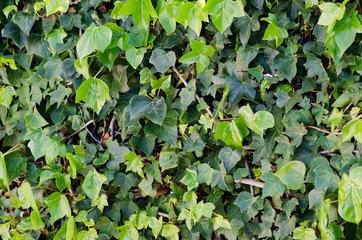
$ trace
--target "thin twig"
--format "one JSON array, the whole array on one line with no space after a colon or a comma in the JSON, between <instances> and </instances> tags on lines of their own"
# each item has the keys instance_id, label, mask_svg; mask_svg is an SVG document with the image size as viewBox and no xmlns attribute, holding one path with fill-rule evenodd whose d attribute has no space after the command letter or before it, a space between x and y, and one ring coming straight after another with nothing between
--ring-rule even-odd
<instances>
[{"instance_id":1,"label":"thin twig","mask_svg":"<svg viewBox=\"0 0 362 240\"><path fill-rule=\"evenodd\" d=\"M188 86L188 84L181 74L180 73L174 65L173 70L186 87ZM212 119L214 122L215 120L215 118L214 118L209 106L206 109L206 110ZM199 98L198 94L195 93L195 98L196 98L199 103L200 101L200 96Z\"/></svg>"},{"instance_id":2,"label":"thin twig","mask_svg":"<svg viewBox=\"0 0 362 240\"><path fill-rule=\"evenodd\" d=\"M248 176L250 180L251 178L251 173L248 162L245 162L245 165L248 172ZM253 185L250 185L250 191L252 196L254 196L254 190Z\"/></svg>"},{"instance_id":3,"label":"thin twig","mask_svg":"<svg viewBox=\"0 0 362 240\"><path fill-rule=\"evenodd\" d=\"M237 180L234 179L235 184L236 183L249 185L257 187L262 188L264 187L264 183L253 179L241 178L243 179Z\"/></svg>"},{"instance_id":4,"label":"thin twig","mask_svg":"<svg viewBox=\"0 0 362 240\"><path fill-rule=\"evenodd\" d=\"M331 132L327 130L322 129L314 126L308 125L305 126L311 129L317 130L317 131L329 134L331 134ZM332 134L335 135L342 135L342 133L337 131L336 131Z\"/></svg>"},{"instance_id":5,"label":"thin twig","mask_svg":"<svg viewBox=\"0 0 362 240\"><path fill-rule=\"evenodd\" d=\"M87 128L87 126L88 126L94 122L94 120L91 120L86 123L80 128L71 134L65 137L66 139L71 137L77 134L83 130Z\"/></svg>"},{"instance_id":6,"label":"thin twig","mask_svg":"<svg viewBox=\"0 0 362 240\"><path fill-rule=\"evenodd\" d=\"M343 113L345 113L349 108L352 104L352 102L350 103L349 104L344 110Z\"/></svg>"},{"instance_id":7,"label":"thin twig","mask_svg":"<svg viewBox=\"0 0 362 240\"><path fill-rule=\"evenodd\" d=\"M113 115L112 119L111 119L109 128L110 130L110 136L112 136L114 131L114 126L116 119L117 118Z\"/></svg>"},{"instance_id":8,"label":"thin twig","mask_svg":"<svg viewBox=\"0 0 362 240\"><path fill-rule=\"evenodd\" d=\"M169 218L168 214L161 212L157 212L158 215L166 218Z\"/></svg>"},{"instance_id":9,"label":"thin twig","mask_svg":"<svg viewBox=\"0 0 362 240\"><path fill-rule=\"evenodd\" d=\"M346 122L348 123L344 125L347 125L351 123L351 122L355 122L354 121L359 119L362 118L362 114L359 115L355 118L351 120L348 122Z\"/></svg>"}]
</instances>

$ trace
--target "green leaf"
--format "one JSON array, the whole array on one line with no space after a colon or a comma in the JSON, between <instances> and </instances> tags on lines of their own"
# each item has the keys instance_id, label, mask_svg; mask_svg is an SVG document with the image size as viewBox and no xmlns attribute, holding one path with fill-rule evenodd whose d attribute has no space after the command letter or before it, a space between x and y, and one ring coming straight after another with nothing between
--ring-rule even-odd
<instances>
[{"instance_id":1,"label":"green leaf","mask_svg":"<svg viewBox=\"0 0 362 240\"><path fill-rule=\"evenodd\" d=\"M288 125L286 129L285 134L291 138L292 139L291 144L296 147L300 146L303 140L303 136L307 134L308 132L307 128L306 130L303 124L300 124L292 120L291 124Z\"/></svg>"},{"instance_id":2,"label":"green leaf","mask_svg":"<svg viewBox=\"0 0 362 240\"><path fill-rule=\"evenodd\" d=\"M247 211L250 208L254 201L254 197L248 192L242 191L235 200L234 203L236 205L239 207L241 212Z\"/></svg>"},{"instance_id":3,"label":"green leaf","mask_svg":"<svg viewBox=\"0 0 362 240\"><path fill-rule=\"evenodd\" d=\"M26 116L26 126L30 128L35 128L33 129L44 127L42 126L48 125L48 123L41 115L37 110L35 107L34 112L35 113Z\"/></svg>"},{"instance_id":4,"label":"green leaf","mask_svg":"<svg viewBox=\"0 0 362 240\"><path fill-rule=\"evenodd\" d=\"M362 183L362 167L358 166L353 168L350 172L349 176L344 173L338 187L338 212L343 219L349 222L359 224L362 219L362 187L361 189Z\"/></svg>"},{"instance_id":5,"label":"green leaf","mask_svg":"<svg viewBox=\"0 0 362 240\"><path fill-rule=\"evenodd\" d=\"M262 175L261 179L265 182L263 189L262 198L263 198L274 195L275 193L279 195L281 197L286 189L285 185L283 184L275 174L269 172Z\"/></svg>"},{"instance_id":6,"label":"green leaf","mask_svg":"<svg viewBox=\"0 0 362 240\"><path fill-rule=\"evenodd\" d=\"M223 141L226 145L230 146L230 147L242 150L242 142L243 138L249 134L248 130L245 126L241 118L239 117L230 122L226 121L221 122L217 125L217 129L215 135L215 139L219 139Z\"/></svg>"},{"instance_id":7,"label":"green leaf","mask_svg":"<svg viewBox=\"0 0 362 240\"><path fill-rule=\"evenodd\" d=\"M45 200L46 205L50 208L49 209L51 216L51 224L52 224L59 219L63 218L65 216L70 217L71 215L71 211L68 200L64 194L63 196L60 192L56 192L52 194Z\"/></svg>"},{"instance_id":8,"label":"green leaf","mask_svg":"<svg viewBox=\"0 0 362 240\"><path fill-rule=\"evenodd\" d=\"M21 173L26 171L27 165L27 159L22 157L22 156L18 151L14 151L16 152L9 153L3 158L5 158L6 168L8 176L9 181L11 181L19 176Z\"/></svg>"},{"instance_id":9,"label":"green leaf","mask_svg":"<svg viewBox=\"0 0 362 240\"><path fill-rule=\"evenodd\" d=\"M83 190L92 201L95 201L97 198L101 189L103 182L105 182L107 179L104 175L100 174L94 169L95 170L90 170L87 174L82 185L82 188Z\"/></svg>"},{"instance_id":10,"label":"green leaf","mask_svg":"<svg viewBox=\"0 0 362 240\"><path fill-rule=\"evenodd\" d=\"M4 158L3 153L0 152L0 175L1 185L5 186L8 192L10 192L9 183L8 177L6 164Z\"/></svg>"},{"instance_id":11,"label":"green leaf","mask_svg":"<svg viewBox=\"0 0 362 240\"><path fill-rule=\"evenodd\" d=\"M276 56L273 62L273 67L276 69L280 69L286 78L291 82L295 76L297 72L297 65L296 67L297 62L297 58L295 57L293 51L292 53L288 52L282 52L282 53Z\"/></svg>"},{"instance_id":12,"label":"green leaf","mask_svg":"<svg viewBox=\"0 0 362 240\"><path fill-rule=\"evenodd\" d=\"M174 52L172 51L170 51L166 53L164 50L160 49L155 49L152 53L149 62L154 65L157 71L162 73L166 72L169 68L175 65L176 60L176 56Z\"/></svg>"},{"instance_id":13,"label":"green leaf","mask_svg":"<svg viewBox=\"0 0 362 240\"><path fill-rule=\"evenodd\" d=\"M234 17L240 17L244 16L244 11L242 2L239 0L234 1L230 0L209 0L211 1L207 1L207 3L204 9L204 11L208 12L212 17L212 21L216 28L222 33L230 26Z\"/></svg>"},{"instance_id":14,"label":"green leaf","mask_svg":"<svg viewBox=\"0 0 362 240\"><path fill-rule=\"evenodd\" d=\"M202 72L209 66L210 62L209 57L212 57L214 54L214 49L212 46L208 45L203 41L197 41L193 40L192 42L191 40L190 46L192 50L184 55L178 60L183 63L188 64L196 63L196 68L198 73Z\"/></svg>"},{"instance_id":15,"label":"green leaf","mask_svg":"<svg viewBox=\"0 0 362 240\"><path fill-rule=\"evenodd\" d=\"M93 22L86 30L78 42L76 48L78 54L79 60L81 60L86 56L97 50L101 52L104 52L109 45L110 45L112 36L112 32L111 29L106 26L102 26L96 27L96 26Z\"/></svg>"},{"instance_id":16,"label":"green leaf","mask_svg":"<svg viewBox=\"0 0 362 240\"><path fill-rule=\"evenodd\" d=\"M310 240L317 239L315 232L316 231L312 228L306 228L301 226L297 228L296 228L293 233L293 238L295 239Z\"/></svg>"},{"instance_id":17,"label":"green leaf","mask_svg":"<svg viewBox=\"0 0 362 240\"><path fill-rule=\"evenodd\" d=\"M208 22L208 17L207 13L203 11L204 5L205 7L205 2L201 0L202 1L184 3L179 9L178 15L177 16L176 21L183 25L186 29L188 25L199 37L201 31L202 25L202 21L207 22Z\"/></svg>"},{"instance_id":18,"label":"green leaf","mask_svg":"<svg viewBox=\"0 0 362 240\"><path fill-rule=\"evenodd\" d=\"M218 155L219 158L223 163L227 171L230 171L240 160L241 162L242 154L240 150L234 150L234 151L229 147L225 147L221 149Z\"/></svg>"},{"instance_id":19,"label":"green leaf","mask_svg":"<svg viewBox=\"0 0 362 240\"><path fill-rule=\"evenodd\" d=\"M334 108L328 120L328 122L331 122L332 124L331 129L331 133L333 133L335 128L337 124L341 122L343 115L343 111L338 111L338 109L336 108Z\"/></svg>"},{"instance_id":20,"label":"green leaf","mask_svg":"<svg viewBox=\"0 0 362 240\"><path fill-rule=\"evenodd\" d=\"M358 142L362 143L362 120L360 119L353 121L343 127L342 131L343 135L343 141L347 141L351 139L353 136Z\"/></svg>"},{"instance_id":21,"label":"green leaf","mask_svg":"<svg viewBox=\"0 0 362 240\"><path fill-rule=\"evenodd\" d=\"M28 144L28 145L35 160L39 159L41 157L45 156L45 155L47 151L48 147L52 140L43 132L39 131L37 131L29 138L31 139Z\"/></svg>"},{"instance_id":22,"label":"green leaf","mask_svg":"<svg viewBox=\"0 0 362 240\"><path fill-rule=\"evenodd\" d=\"M6 107L6 108L10 108L9 107L12 101L14 95L15 97L16 93L13 87L9 86L5 86L0 88L0 104Z\"/></svg>"},{"instance_id":23,"label":"green leaf","mask_svg":"<svg viewBox=\"0 0 362 240\"><path fill-rule=\"evenodd\" d=\"M291 161L285 165L274 174L280 179L280 180L283 184L287 186L287 188L293 190L297 190L301 188L304 182L304 176L306 172L306 167L304 163L299 161Z\"/></svg>"},{"instance_id":24,"label":"green leaf","mask_svg":"<svg viewBox=\"0 0 362 240\"><path fill-rule=\"evenodd\" d=\"M287 31L285 28L281 28L277 26L277 19L275 15L271 13L269 13L268 17L261 18L260 20L263 20L269 22L269 24L266 30L265 31L263 38L263 40L275 40L276 42L276 47L280 46L283 43L284 39L288 37L289 36Z\"/></svg>"},{"instance_id":25,"label":"green leaf","mask_svg":"<svg viewBox=\"0 0 362 240\"><path fill-rule=\"evenodd\" d=\"M108 48L102 53L103 52L98 52L97 55L98 58L101 63L109 69L110 72L112 69L113 64L115 60L118 56L119 54L119 50L118 46L110 49Z\"/></svg>"},{"instance_id":26,"label":"green leaf","mask_svg":"<svg viewBox=\"0 0 362 240\"><path fill-rule=\"evenodd\" d=\"M140 95L133 97L130 102L130 112L131 120L141 118L139 117L145 116L150 119L153 123L160 125L162 124L166 116L167 110L167 106L165 102L163 97L157 97L153 100L146 96Z\"/></svg>"},{"instance_id":27,"label":"green leaf","mask_svg":"<svg viewBox=\"0 0 362 240\"><path fill-rule=\"evenodd\" d=\"M30 215L32 224L35 230L40 230L44 228L45 226L45 225L41 219L39 212L35 211L32 211Z\"/></svg>"},{"instance_id":28,"label":"green leaf","mask_svg":"<svg viewBox=\"0 0 362 240\"><path fill-rule=\"evenodd\" d=\"M48 16L57 12L65 12L68 10L69 6L69 0L45 0L46 6L46 10L47 16Z\"/></svg>"},{"instance_id":29,"label":"green leaf","mask_svg":"<svg viewBox=\"0 0 362 240\"><path fill-rule=\"evenodd\" d=\"M16 13L14 17L14 24L15 22L28 37L32 28L35 23L35 20L37 20L37 16L36 18L33 14L27 13L25 13L21 11L17 13Z\"/></svg>"},{"instance_id":30,"label":"green leaf","mask_svg":"<svg viewBox=\"0 0 362 240\"><path fill-rule=\"evenodd\" d=\"M164 150L160 152L159 163L163 171L167 169L173 168L177 167L178 159L178 157L174 150Z\"/></svg>"},{"instance_id":31,"label":"green leaf","mask_svg":"<svg viewBox=\"0 0 362 240\"><path fill-rule=\"evenodd\" d=\"M150 17L156 18L157 17L157 13L154 8L152 4L151 0L127 0L118 13L118 14L125 15L131 15L132 13L133 19L137 27L142 31L142 30L146 30L147 31L149 27Z\"/></svg>"},{"instance_id":32,"label":"green leaf","mask_svg":"<svg viewBox=\"0 0 362 240\"><path fill-rule=\"evenodd\" d=\"M318 24L321 25L326 26L333 25L337 19L341 19L343 16L345 10L345 6L344 5L338 6L337 4L330 2L324 2L318 6L321 9L322 13L318 21Z\"/></svg>"},{"instance_id":33,"label":"green leaf","mask_svg":"<svg viewBox=\"0 0 362 240\"><path fill-rule=\"evenodd\" d=\"M144 165L141 158L135 153L136 152L131 151L126 155L125 154L124 159L128 161L127 166L126 172L130 171L130 170L135 173L138 173L143 179L144 177L143 169L142 169Z\"/></svg>"},{"instance_id":34,"label":"green leaf","mask_svg":"<svg viewBox=\"0 0 362 240\"><path fill-rule=\"evenodd\" d=\"M279 107L284 107L288 102L290 98L288 94L287 92L286 94L286 92L282 90L279 90L273 94L277 97L277 102L276 102Z\"/></svg>"},{"instance_id":35,"label":"green leaf","mask_svg":"<svg viewBox=\"0 0 362 240\"><path fill-rule=\"evenodd\" d=\"M208 164L204 163L197 166L197 180L200 184L203 183L207 183L205 184L210 185L214 169L211 168Z\"/></svg>"},{"instance_id":36,"label":"green leaf","mask_svg":"<svg viewBox=\"0 0 362 240\"><path fill-rule=\"evenodd\" d=\"M197 176L197 172L194 170L190 169L186 169L186 175L179 181L182 183L186 185L188 190L189 191L190 191L195 188L197 188L199 184L198 185Z\"/></svg>"},{"instance_id":37,"label":"green leaf","mask_svg":"<svg viewBox=\"0 0 362 240\"><path fill-rule=\"evenodd\" d=\"M63 44L63 40L68 34L64 31L63 27L58 28L60 29L55 29L50 32L47 36L46 38L49 44L49 46L53 52L56 52L56 46L58 43Z\"/></svg>"},{"instance_id":38,"label":"green leaf","mask_svg":"<svg viewBox=\"0 0 362 240\"><path fill-rule=\"evenodd\" d=\"M134 69L136 69L142 62L144 55L147 51L146 48L139 48L137 49L131 46L129 46L126 50L126 58L127 60Z\"/></svg>"},{"instance_id":39,"label":"green leaf","mask_svg":"<svg viewBox=\"0 0 362 240\"><path fill-rule=\"evenodd\" d=\"M259 52L259 47L247 45L244 47L240 47L237 53L240 58L245 65L245 67L248 67L251 61L256 57Z\"/></svg>"},{"instance_id":40,"label":"green leaf","mask_svg":"<svg viewBox=\"0 0 362 240\"><path fill-rule=\"evenodd\" d=\"M175 31L176 29L176 19L177 13L178 7L179 3L174 1L172 5L168 2L167 1L167 5L165 0L159 0L157 3L157 9L156 9L159 16L159 20L162 26L165 30L167 33L171 33Z\"/></svg>"},{"instance_id":41,"label":"green leaf","mask_svg":"<svg viewBox=\"0 0 362 240\"><path fill-rule=\"evenodd\" d=\"M75 98L76 103L80 101L84 101L90 107L91 107L98 115L100 111L106 100L110 100L109 91L107 84L102 81L102 80L95 78L92 77L87 80L81 84L77 91L76 96L76 100Z\"/></svg>"},{"instance_id":42,"label":"green leaf","mask_svg":"<svg viewBox=\"0 0 362 240\"><path fill-rule=\"evenodd\" d=\"M337 190L340 179L333 171L331 167L327 166L318 166L313 170L315 173L315 190L318 191L324 191L329 190L333 192Z\"/></svg>"}]
</instances>

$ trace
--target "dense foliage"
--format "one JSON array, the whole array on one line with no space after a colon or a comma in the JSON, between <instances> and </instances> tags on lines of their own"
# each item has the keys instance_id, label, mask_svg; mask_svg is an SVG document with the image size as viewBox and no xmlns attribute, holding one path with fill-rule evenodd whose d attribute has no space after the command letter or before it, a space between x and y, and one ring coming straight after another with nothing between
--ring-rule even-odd
<instances>
[{"instance_id":1,"label":"dense foliage","mask_svg":"<svg viewBox=\"0 0 362 240\"><path fill-rule=\"evenodd\" d=\"M292 239L362 239L360 224L362 217L362 123L362 33L361 1L275 0L129 0L125 1L77 0L0 0L0 235L2 239Z\"/></svg>"}]
</instances>

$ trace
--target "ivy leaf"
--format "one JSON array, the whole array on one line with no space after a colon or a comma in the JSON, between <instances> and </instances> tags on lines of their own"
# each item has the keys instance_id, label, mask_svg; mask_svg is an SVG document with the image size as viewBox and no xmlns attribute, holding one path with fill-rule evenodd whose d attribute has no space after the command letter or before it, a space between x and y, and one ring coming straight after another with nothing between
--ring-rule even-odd
<instances>
[{"instance_id":1,"label":"ivy leaf","mask_svg":"<svg viewBox=\"0 0 362 240\"><path fill-rule=\"evenodd\" d=\"M215 135L215 139L219 139L223 141L226 145L230 146L230 147L242 150L242 142L243 138L249 134L248 130L245 126L241 118L239 117L230 122L226 121L221 122L217 125L217 129Z\"/></svg>"},{"instance_id":2,"label":"ivy leaf","mask_svg":"<svg viewBox=\"0 0 362 240\"><path fill-rule=\"evenodd\" d=\"M175 65L176 60L176 56L174 52L172 51L170 51L166 53L164 50L160 49L155 49L152 53L152 54L150 58L150 63L154 65L157 71L163 73L167 71L170 67Z\"/></svg>"},{"instance_id":3,"label":"ivy leaf","mask_svg":"<svg viewBox=\"0 0 362 240\"><path fill-rule=\"evenodd\" d=\"M286 29L282 28L279 28L277 25L277 19L275 15L271 13L269 13L268 17L261 18L260 20L263 20L269 22L269 24L266 30L265 31L263 38L263 40L275 40L276 42L276 47L280 46L283 43L284 39L288 37L288 33Z\"/></svg>"},{"instance_id":4,"label":"ivy leaf","mask_svg":"<svg viewBox=\"0 0 362 240\"><path fill-rule=\"evenodd\" d=\"M203 41L198 41L195 40L191 41L190 46L192 50L181 57L179 61L183 63L188 64L196 63L196 68L198 73L202 72L209 66L210 62L209 57L212 57L214 54L214 49L212 46L208 45Z\"/></svg>"},{"instance_id":5,"label":"ivy leaf","mask_svg":"<svg viewBox=\"0 0 362 240\"><path fill-rule=\"evenodd\" d=\"M68 10L69 6L69 0L45 0L46 7L46 11L47 15L48 16L59 11L60 12L65 12Z\"/></svg>"},{"instance_id":6,"label":"ivy leaf","mask_svg":"<svg viewBox=\"0 0 362 240\"><path fill-rule=\"evenodd\" d=\"M98 52L97 55L98 58L101 63L108 68L109 71L113 70L112 69L113 64L115 60L119 54L119 50L118 46L110 49L106 49L102 54L102 52Z\"/></svg>"},{"instance_id":7,"label":"ivy leaf","mask_svg":"<svg viewBox=\"0 0 362 240\"><path fill-rule=\"evenodd\" d=\"M28 13L25 13L21 11L21 12L16 13L14 17L14 24L15 22L28 37L32 28L35 23L35 20L38 20L38 17L36 17L32 14Z\"/></svg>"},{"instance_id":8,"label":"ivy leaf","mask_svg":"<svg viewBox=\"0 0 362 240\"><path fill-rule=\"evenodd\" d=\"M308 132L303 125L304 124L300 124L294 121L292 121L292 122L287 128L285 132L285 134L291 138L292 138L291 144L296 147L300 146L303 140L303 136L307 134Z\"/></svg>"},{"instance_id":9,"label":"ivy leaf","mask_svg":"<svg viewBox=\"0 0 362 240\"><path fill-rule=\"evenodd\" d=\"M100 111L106 100L110 100L109 91L109 89L106 83L99 79L91 77L87 80L81 84L76 93L76 103L80 101L84 101L89 106L98 114Z\"/></svg>"},{"instance_id":10,"label":"ivy leaf","mask_svg":"<svg viewBox=\"0 0 362 240\"><path fill-rule=\"evenodd\" d=\"M287 186L287 188L293 190L297 190L301 188L304 182L304 176L306 172L306 167L304 163L299 161L291 161L285 165L279 170L274 174L280 179L280 180L283 184Z\"/></svg>"},{"instance_id":11,"label":"ivy leaf","mask_svg":"<svg viewBox=\"0 0 362 240\"><path fill-rule=\"evenodd\" d=\"M296 66L297 62L297 58L295 57L293 53L287 52L283 52L281 53L275 57L273 64L273 67L276 69L280 69L286 78L291 82L295 76L297 72L297 68Z\"/></svg>"},{"instance_id":12,"label":"ivy leaf","mask_svg":"<svg viewBox=\"0 0 362 240\"><path fill-rule=\"evenodd\" d=\"M112 36L112 32L111 29L106 26L101 26L97 27L93 22L86 30L78 42L76 48L78 54L79 60L81 60L86 56L97 50L104 52L109 45L110 45Z\"/></svg>"},{"instance_id":13,"label":"ivy leaf","mask_svg":"<svg viewBox=\"0 0 362 240\"><path fill-rule=\"evenodd\" d=\"M0 180L1 180L0 184L6 187L7 191L10 192L8 176L7 171L5 160L3 155L4 154L0 152Z\"/></svg>"},{"instance_id":14,"label":"ivy leaf","mask_svg":"<svg viewBox=\"0 0 362 240\"><path fill-rule=\"evenodd\" d=\"M358 142L362 143L362 120L358 119L358 120L353 121L343 127L342 131L343 135L343 141L346 141L352 138L353 136Z\"/></svg>"},{"instance_id":15,"label":"ivy leaf","mask_svg":"<svg viewBox=\"0 0 362 240\"><path fill-rule=\"evenodd\" d=\"M168 3L167 4L165 0L158 0L157 5L157 11L159 16L159 20L162 26L168 34L169 33L173 33L176 29L176 21L177 11L180 4L179 2Z\"/></svg>"},{"instance_id":16,"label":"ivy leaf","mask_svg":"<svg viewBox=\"0 0 362 240\"><path fill-rule=\"evenodd\" d=\"M146 30L147 31L149 27L150 17L156 18L157 17L157 13L154 8L152 4L151 0L127 0L126 2L119 11L118 14L123 15L131 15L132 13L133 19L137 27L142 31L142 30Z\"/></svg>"},{"instance_id":17,"label":"ivy leaf","mask_svg":"<svg viewBox=\"0 0 362 240\"><path fill-rule=\"evenodd\" d=\"M315 190L318 191L324 191L329 190L333 192L337 190L340 179L333 171L331 167L327 166L322 166L318 165L313 171L315 172Z\"/></svg>"},{"instance_id":18,"label":"ivy leaf","mask_svg":"<svg viewBox=\"0 0 362 240\"><path fill-rule=\"evenodd\" d=\"M5 86L0 88L0 104L1 104L7 108L9 108L10 105L12 101L13 96L17 95L16 94L16 92L12 86Z\"/></svg>"},{"instance_id":19,"label":"ivy leaf","mask_svg":"<svg viewBox=\"0 0 362 240\"><path fill-rule=\"evenodd\" d=\"M278 106L279 108L280 106L280 108L285 106L288 102L290 98L288 94L287 92L286 94L286 92L282 90L279 90L273 94L277 97L277 102L276 102Z\"/></svg>"},{"instance_id":20,"label":"ivy leaf","mask_svg":"<svg viewBox=\"0 0 362 240\"><path fill-rule=\"evenodd\" d=\"M60 192L56 192L52 194L45 200L46 205L49 207L49 211L51 215L51 224L52 224L59 219L63 218L65 216L70 217L71 215L71 211L68 200L64 194L63 196Z\"/></svg>"},{"instance_id":21,"label":"ivy leaf","mask_svg":"<svg viewBox=\"0 0 362 240\"><path fill-rule=\"evenodd\" d=\"M362 195L362 190L360 186L362 185L362 178L361 180L362 172L362 167L358 166L352 169L349 176L344 173L338 187L338 212L342 218L349 222L359 224L362 219L362 201L361 203Z\"/></svg>"},{"instance_id":22,"label":"ivy leaf","mask_svg":"<svg viewBox=\"0 0 362 240\"><path fill-rule=\"evenodd\" d=\"M10 22L6 24L2 31L2 37L11 38L17 47L21 48L20 49L24 47L27 41L26 35L17 24Z\"/></svg>"},{"instance_id":23,"label":"ivy leaf","mask_svg":"<svg viewBox=\"0 0 362 240\"><path fill-rule=\"evenodd\" d=\"M139 48L137 49L131 46L129 46L126 50L126 58L127 60L134 69L135 69L141 64L144 57L144 55L147 51L146 48Z\"/></svg>"},{"instance_id":24,"label":"ivy leaf","mask_svg":"<svg viewBox=\"0 0 362 240\"><path fill-rule=\"evenodd\" d=\"M227 171L229 171L240 161L241 161L242 154L240 150L234 150L234 151L229 147L225 147L221 149L218 155L219 159L223 162L225 167Z\"/></svg>"},{"instance_id":25,"label":"ivy leaf","mask_svg":"<svg viewBox=\"0 0 362 240\"><path fill-rule=\"evenodd\" d=\"M205 7L205 2L204 0L200 0L196 2L188 2L184 4L179 8L179 12L176 21L183 25L186 29L188 25L199 37L201 31L202 25L202 21L207 22L208 22L208 15L207 13L203 11L204 5Z\"/></svg>"},{"instance_id":26,"label":"ivy leaf","mask_svg":"<svg viewBox=\"0 0 362 240\"><path fill-rule=\"evenodd\" d=\"M321 25L326 26L333 25L337 19L341 19L342 18L345 11L345 7L344 5L338 6L337 4L330 2L324 2L318 6L321 9L322 13L318 21L318 24Z\"/></svg>"},{"instance_id":27,"label":"ivy leaf","mask_svg":"<svg viewBox=\"0 0 362 240\"><path fill-rule=\"evenodd\" d=\"M199 184L198 185L197 176L197 172L194 170L190 169L186 169L186 175L179 181L182 183L186 185L188 190L189 191L190 191L195 188L197 188Z\"/></svg>"},{"instance_id":28,"label":"ivy leaf","mask_svg":"<svg viewBox=\"0 0 362 240\"><path fill-rule=\"evenodd\" d=\"M342 20L337 21L333 29L335 33L334 37L337 45L339 49L342 54L351 46L355 39L357 33L362 33L362 27L360 22L357 17L358 13L357 11L353 11L350 17L346 16L341 19Z\"/></svg>"},{"instance_id":29,"label":"ivy leaf","mask_svg":"<svg viewBox=\"0 0 362 240\"><path fill-rule=\"evenodd\" d=\"M60 29L55 29L50 32L47 36L46 38L49 44L49 46L53 52L56 52L56 45L59 43L63 44L63 40L68 34L64 31L63 27L58 28Z\"/></svg>"},{"instance_id":30,"label":"ivy leaf","mask_svg":"<svg viewBox=\"0 0 362 240\"><path fill-rule=\"evenodd\" d=\"M250 62L256 57L259 51L259 48L254 46L246 45L244 48L240 47L237 53L240 55L241 60L245 63L245 67L248 67Z\"/></svg>"},{"instance_id":31,"label":"ivy leaf","mask_svg":"<svg viewBox=\"0 0 362 240\"><path fill-rule=\"evenodd\" d=\"M140 95L133 97L130 102L130 110L131 120L133 119L137 119L143 116L145 116L150 119L150 120L156 124L161 125L163 122L166 116L167 110L167 106L164 100L165 99L161 97L157 97L153 100L146 96Z\"/></svg>"},{"instance_id":32,"label":"ivy leaf","mask_svg":"<svg viewBox=\"0 0 362 240\"><path fill-rule=\"evenodd\" d=\"M286 189L285 185L283 184L275 174L268 172L270 173L267 173L263 174L261 178L265 183L263 190L262 197L263 198L274 195L275 193L279 195L279 196L283 195L283 194Z\"/></svg>"},{"instance_id":33,"label":"ivy leaf","mask_svg":"<svg viewBox=\"0 0 362 240\"><path fill-rule=\"evenodd\" d=\"M240 17L244 16L244 11L242 2L239 0L234 1L230 0L209 0L211 1L207 1L207 3L204 9L204 11L208 12L212 17L212 21L216 28L222 33L230 26L234 17Z\"/></svg>"},{"instance_id":34,"label":"ivy leaf","mask_svg":"<svg viewBox=\"0 0 362 240\"><path fill-rule=\"evenodd\" d=\"M238 197L235 199L234 204L238 206L239 207L241 212L247 211L250 208L254 201L254 197L248 192L242 191L244 192L239 193Z\"/></svg>"},{"instance_id":35,"label":"ivy leaf","mask_svg":"<svg viewBox=\"0 0 362 240\"><path fill-rule=\"evenodd\" d=\"M107 179L104 175L100 174L94 169L89 171L88 172L86 176L82 185L82 188L83 190L92 201L95 201L97 198L101 189L103 182L105 182Z\"/></svg>"}]
</instances>

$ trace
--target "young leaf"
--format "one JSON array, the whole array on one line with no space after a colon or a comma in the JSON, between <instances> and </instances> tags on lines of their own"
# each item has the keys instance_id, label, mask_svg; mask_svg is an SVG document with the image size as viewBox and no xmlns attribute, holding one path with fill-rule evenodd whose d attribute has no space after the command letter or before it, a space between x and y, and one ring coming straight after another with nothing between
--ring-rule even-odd
<instances>
[{"instance_id":1,"label":"young leaf","mask_svg":"<svg viewBox=\"0 0 362 240\"><path fill-rule=\"evenodd\" d=\"M187 53L178 60L183 63L188 64L196 63L196 68L198 73L202 72L209 66L210 62L209 57L212 57L214 54L214 48L208 44L208 47L204 41L197 41L193 40L190 44L192 51L191 51Z\"/></svg>"},{"instance_id":2,"label":"young leaf","mask_svg":"<svg viewBox=\"0 0 362 240\"><path fill-rule=\"evenodd\" d=\"M68 200L64 194L63 196L60 192L55 192L49 196L45 201L46 205L50 208L49 209L51 216L51 224L52 224L59 219L65 216L70 217L71 215L71 211Z\"/></svg>"},{"instance_id":3,"label":"young leaf","mask_svg":"<svg viewBox=\"0 0 362 240\"><path fill-rule=\"evenodd\" d=\"M47 16L48 16L59 11L60 12L65 12L68 10L69 6L69 0L45 0L46 6L46 10Z\"/></svg>"},{"instance_id":4,"label":"young leaf","mask_svg":"<svg viewBox=\"0 0 362 240\"><path fill-rule=\"evenodd\" d=\"M284 39L288 37L288 33L286 29L282 28L279 28L277 25L277 19L275 15L271 13L269 13L268 17L261 18L260 20L263 20L269 22L269 24L266 30L265 31L263 38L263 40L275 40L276 42L276 47L280 46L283 43Z\"/></svg>"},{"instance_id":5,"label":"young leaf","mask_svg":"<svg viewBox=\"0 0 362 240\"><path fill-rule=\"evenodd\" d=\"M242 150L242 142L243 138L249 134L249 131L244 124L241 118L239 117L230 122L226 121L221 122L217 125L217 129L215 135L215 139L219 139L223 141L227 145L233 148L239 149Z\"/></svg>"},{"instance_id":6,"label":"young leaf","mask_svg":"<svg viewBox=\"0 0 362 240\"><path fill-rule=\"evenodd\" d=\"M208 22L208 17L207 13L203 11L204 5L205 7L205 0L199 0L196 2L188 2L184 4L179 8L179 12L176 21L183 25L186 29L188 25L199 37L201 31L202 25L202 21L207 22Z\"/></svg>"},{"instance_id":7,"label":"young leaf","mask_svg":"<svg viewBox=\"0 0 362 240\"><path fill-rule=\"evenodd\" d=\"M83 100L89 106L97 113L99 113L106 100L110 100L109 91L109 89L106 83L99 79L91 77L87 80L81 84L76 93L76 102L82 101Z\"/></svg>"},{"instance_id":8,"label":"young leaf","mask_svg":"<svg viewBox=\"0 0 362 240\"><path fill-rule=\"evenodd\" d=\"M110 45L112 36L112 32L111 29L106 26L101 26L97 27L93 22L86 30L78 42L76 48L78 55L79 60L82 60L83 58L96 50L98 50L102 52L104 52L109 45Z\"/></svg>"},{"instance_id":9,"label":"young leaf","mask_svg":"<svg viewBox=\"0 0 362 240\"><path fill-rule=\"evenodd\" d=\"M1 180L0 184L6 187L7 191L10 192L9 183L6 165L4 157L2 152L0 152L0 180Z\"/></svg>"},{"instance_id":10,"label":"young leaf","mask_svg":"<svg viewBox=\"0 0 362 240\"><path fill-rule=\"evenodd\" d=\"M95 201L97 198L101 189L103 182L105 182L107 179L104 175L100 174L94 169L92 170L90 170L87 174L82 185L82 188L89 198L93 201Z\"/></svg>"},{"instance_id":11,"label":"young leaf","mask_svg":"<svg viewBox=\"0 0 362 240\"><path fill-rule=\"evenodd\" d=\"M132 13L133 19L136 25L141 31L144 30L148 31L150 19L150 17L156 18L157 17L157 13L154 8L152 4L151 0L127 0L126 2L118 12L119 15L131 15Z\"/></svg>"},{"instance_id":12,"label":"young leaf","mask_svg":"<svg viewBox=\"0 0 362 240\"><path fill-rule=\"evenodd\" d=\"M287 188L293 190L297 190L301 188L304 182L304 176L306 171L306 167L304 163L299 161L291 161L285 165L278 171L275 174L280 180L283 184L287 186Z\"/></svg>"},{"instance_id":13,"label":"young leaf","mask_svg":"<svg viewBox=\"0 0 362 240\"><path fill-rule=\"evenodd\" d=\"M234 17L240 17L244 16L244 11L242 2L239 0L234 1L232 0L210 0L208 1L207 1L206 5L203 11L205 11L209 13L212 17L212 21L218 30L222 33L230 26Z\"/></svg>"}]
</instances>

